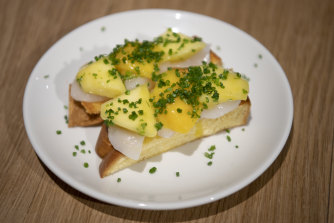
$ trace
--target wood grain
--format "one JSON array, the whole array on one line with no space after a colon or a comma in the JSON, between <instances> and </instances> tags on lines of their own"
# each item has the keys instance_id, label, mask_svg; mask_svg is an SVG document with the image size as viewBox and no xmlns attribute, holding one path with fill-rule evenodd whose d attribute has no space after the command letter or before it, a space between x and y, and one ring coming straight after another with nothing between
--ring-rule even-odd
<instances>
[{"instance_id":1,"label":"wood grain","mask_svg":"<svg viewBox=\"0 0 334 223\"><path fill-rule=\"evenodd\" d=\"M284 0L278 1L252 0L200 0L139 1L133 0L70 1L16 0L8 1L0 0L0 7L0 100L1 104L0 115L0 222L195 222L334 222L334 86L334 2L330 0ZM292 89L294 101L294 119L292 131L281 154L266 172L244 189L228 197L215 202L197 207L172 211L149 211L130 209L102 203L86 196L65 184L44 166L35 154L24 129L22 113L22 102L26 83L33 68L39 59L51 45L68 32L89 21L113 13L140 8L165 8L186 10L211 16L225 21L242 29L264 44L280 63L285 71Z\"/></svg>"}]
</instances>

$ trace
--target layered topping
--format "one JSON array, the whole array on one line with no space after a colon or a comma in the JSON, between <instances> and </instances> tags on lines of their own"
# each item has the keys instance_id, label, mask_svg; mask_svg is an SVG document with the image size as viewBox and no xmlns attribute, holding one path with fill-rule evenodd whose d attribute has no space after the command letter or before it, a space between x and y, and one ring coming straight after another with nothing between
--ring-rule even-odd
<instances>
[{"instance_id":1,"label":"layered topping","mask_svg":"<svg viewBox=\"0 0 334 223\"><path fill-rule=\"evenodd\" d=\"M109 59L115 66L125 80L140 76L151 78L152 73L159 73L161 64L165 67L167 65L178 65L202 51L207 46L199 37L190 37L180 33L175 33L169 28L165 33L151 41L147 41L139 42L138 40L134 41L125 40L124 44L116 46L113 51L109 56ZM197 61L191 61L196 64L187 64L192 65L198 65L209 52L207 47L206 50L200 54Z\"/></svg>"},{"instance_id":2,"label":"layered topping","mask_svg":"<svg viewBox=\"0 0 334 223\"><path fill-rule=\"evenodd\" d=\"M248 82L238 74L228 70L218 67L213 64L204 64L201 66L190 67L187 69L170 69L166 72L152 77L155 82L155 86L151 93L146 85L141 85L103 104L101 108L101 117L105 120L108 125L114 124L148 137L152 137L156 136L158 130L162 128L181 133L186 133L191 130L204 111L204 117L211 118L216 118L236 108L241 100L246 100L248 93Z\"/></svg>"},{"instance_id":3,"label":"layered topping","mask_svg":"<svg viewBox=\"0 0 334 223\"><path fill-rule=\"evenodd\" d=\"M241 100L246 100L249 90L248 82L238 73L218 66L209 62L209 54L210 48L199 37L190 37L179 33L175 33L169 28L165 33L151 41L125 41L123 45L117 45L109 55L97 57L95 61L83 67L76 76L76 89L81 89L84 93L98 95L98 100L112 98L101 106L101 117L109 127L109 138L114 148L133 159L138 159L139 157L144 137L154 137L158 136L168 138L177 133L185 134L189 132L200 118L217 118L237 108Z\"/></svg>"},{"instance_id":4,"label":"layered topping","mask_svg":"<svg viewBox=\"0 0 334 223\"><path fill-rule=\"evenodd\" d=\"M114 124L147 137L153 137L157 135L156 120L154 116L153 109L150 102L150 94L147 85L141 85L136 88L130 91L126 91L124 94L102 104L101 109L101 118L105 120L108 126Z\"/></svg>"},{"instance_id":5,"label":"layered topping","mask_svg":"<svg viewBox=\"0 0 334 223\"><path fill-rule=\"evenodd\" d=\"M154 113L158 120L165 127L179 133L187 133L195 125L197 120L201 117L201 113L210 109L214 114L209 115L206 111L206 115L211 117L218 113L217 104L220 107L227 107L230 111L237 107L238 103L231 103L231 101L242 100L246 100L249 89L248 82L242 78L240 74L224 69L213 64L204 64L200 66L189 67L188 69L170 69L166 72L155 77L156 83L155 87L152 92L152 96L151 100L154 108ZM224 104L224 102L229 104Z\"/></svg>"},{"instance_id":6,"label":"layered topping","mask_svg":"<svg viewBox=\"0 0 334 223\"><path fill-rule=\"evenodd\" d=\"M153 74L157 74L166 70L168 66L179 67L185 67L193 65L199 65L203 61L209 61L209 48L199 37L190 37L180 33L175 33L169 28L165 33L151 41L146 40L141 42L137 40L133 41L124 40L124 44L116 46L108 56L99 56L95 58L95 62L92 62L82 68L76 76L76 82L80 85L72 90L71 94L74 99L80 101L88 101L90 102L103 100L98 97L90 97L84 94L92 94L112 98L124 93L125 89L130 90L138 85L146 83L151 84L149 87L153 87L150 80Z\"/></svg>"},{"instance_id":7,"label":"layered topping","mask_svg":"<svg viewBox=\"0 0 334 223\"><path fill-rule=\"evenodd\" d=\"M85 66L77 73L76 77L76 81L80 87L83 92L95 95L103 96L108 98L112 98L121 94L125 92L125 87L117 69L105 58L101 57L102 58L97 58L95 62L90 63Z\"/></svg>"},{"instance_id":8,"label":"layered topping","mask_svg":"<svg viewBox=\"0 0 334 223\"><path fill-rule=\"evenodd\" d=\"M181 33L175 33L169 28L164 34L155 39L156 45L155 50L162 51L164 52L163 56L162 61L167 61L174 62L183 61L193 56L203 49L206 45L201 38L197 37L190 37L185 35Z\"/></svg>"}]
</instances>

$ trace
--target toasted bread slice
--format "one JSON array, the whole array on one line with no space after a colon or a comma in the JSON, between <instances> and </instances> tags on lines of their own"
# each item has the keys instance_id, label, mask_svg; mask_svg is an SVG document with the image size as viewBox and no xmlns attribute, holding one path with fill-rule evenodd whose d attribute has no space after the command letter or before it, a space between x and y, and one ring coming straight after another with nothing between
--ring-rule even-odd
<instances>
[{"instance_id":1,"label":"toasted bread slice","mask_svg":"<svg viewBox=\"0 0 334 223\"><path fill-rule=\"evenodd\" d=\"M71 96L71 84L69 87L69 108L68 123L68 127L72 127L79 126L83 127L88 126L93 126L102 124L103 122L102 118L100 116L99 111L97 114L91 113L87 113L86 109L83 106L81 102L77 101L74 100Z\"/></svg>"},{"instance_id":2,"label":"toasted bread slice","mask_svg":"<svg viewBox=\"0 0 334 223\"><path fill-rule=\"evenodd\" d=\"M95 148L98 155L103 159L99 168L100 176L105 177L125 168L144 160L160 154L177 147L202 137L213 135L220 131L238 126L245 125L247 122L249 117L251 104L249 99L242 101L236 109L216 119L200 119L192 129L191 131L185 134L177 133L170 138L164 138L157 136L152 138L146 137L144 141L141 154L139 160L132 160L113 148L108 139L107 127L103 125Z\"/></svg>"}]
</instances>

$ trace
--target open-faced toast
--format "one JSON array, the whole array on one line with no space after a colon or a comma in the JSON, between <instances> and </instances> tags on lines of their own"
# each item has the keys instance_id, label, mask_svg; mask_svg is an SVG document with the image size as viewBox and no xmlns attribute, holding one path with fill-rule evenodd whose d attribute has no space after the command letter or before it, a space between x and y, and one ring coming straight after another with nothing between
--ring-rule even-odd
<instances>
[{"instance_id":1,"label":"open-faced toast","mask_svg":"<svg viewBox=\"0 0 334 223\"><path fill-rule=\"evenodd\" d=\"M102 159L99 169L100 175L101 177L105 177L127 167L149 158L163 153L167 151L192 141L203 137L213 135L220 131L238 126L245 125L247 122L249 117L251 104L249 98L245 101L242 101L236 109L216 119L200 119L190 131L186 134L176 133L170 138L164 138L157 136L152 138L146 137L144 141L141 154L139 160L134 160L127 157L118 151L114 149L109 140L106 125L102 126L99 137L97 141L95 150Z\"/></svg>"},{"instance_id":2,"label":"open-faced toast","mask_svg":"<svg viewBox=\"0 0 334 223\"><path fill-rule=\"evenodd\" d=\"M103 124L95 148L96 152L102 159L99 170L101 178L107 176L132 165L197 139L216 134L223 130L246 124L249 117L251 104L248 97L249 87L248 83L241 74L230 69L225 69L220 58L198 37L189 37L180 33L175 33L169 28L165 33L151 41L125 41L124 45L119 45L107 56L100 55L93 61L80 69L72 86L69 87L69 127L99 125ZM93 101L91 97L106 102L84 102ZM209 56L211 62L206 62Z\"/></svg>"}]
</instances>

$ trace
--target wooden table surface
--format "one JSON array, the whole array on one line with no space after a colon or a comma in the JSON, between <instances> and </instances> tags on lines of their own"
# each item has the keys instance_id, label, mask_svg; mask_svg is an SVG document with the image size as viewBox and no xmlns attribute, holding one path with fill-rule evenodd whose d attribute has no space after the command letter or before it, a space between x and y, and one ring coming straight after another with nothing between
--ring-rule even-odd
<instances>
[{"instance_id":1,"label":"wooden table surface","mask_svg":"<svg viewBox=\"0 0 334 223\"><path fill-rule=\"evenodd\" d=\"M334 117L334 1L302 0L221 0L180 0L157 1L141 0L64 1L24 0L1 1L0 0L0 93L0 218L0 222L196 222L334 222L334 155L333 151ZM138 210L106 204L86 196L66 184L44 166L35 153L25 131L22 113L22 103L25 86L32 69L47 49L65 34L88 21L117 12L144 8L163 8L184 10L208 15L225 21L245 31L257 39L272 52L284 69L291 86L294 100L294 119L292 129L286 144L278 158L268 170L251 184L238 192L216 202L192 208L168 211L154 211Z\"/></svg>"}]
</instances>

